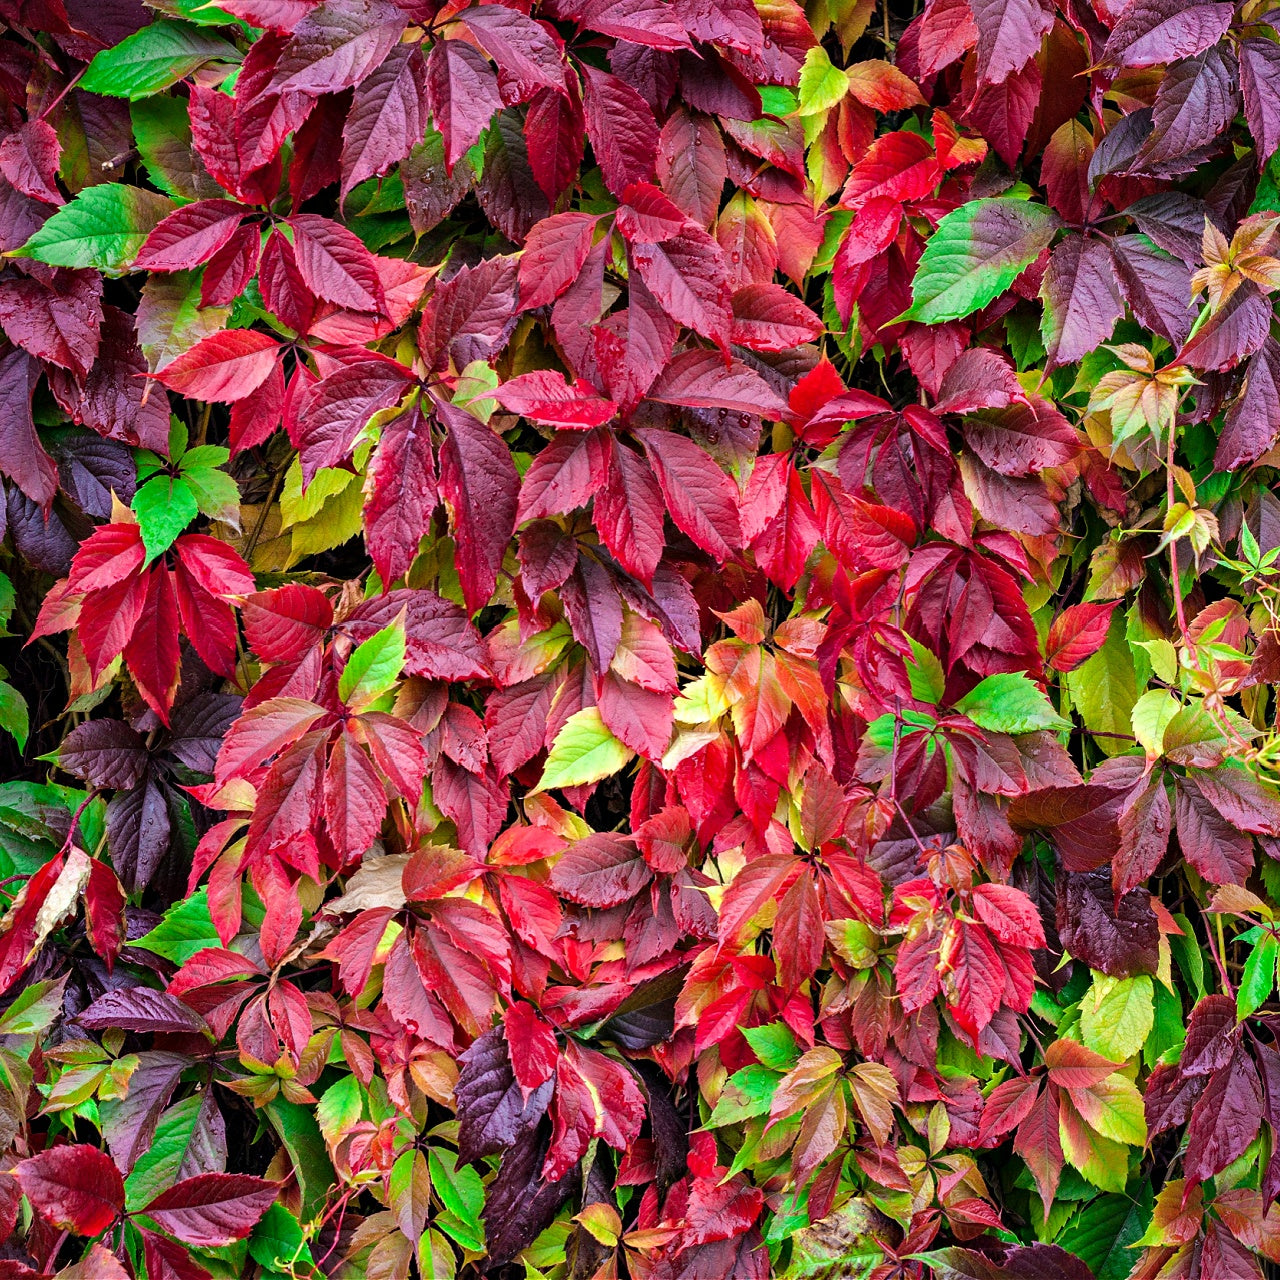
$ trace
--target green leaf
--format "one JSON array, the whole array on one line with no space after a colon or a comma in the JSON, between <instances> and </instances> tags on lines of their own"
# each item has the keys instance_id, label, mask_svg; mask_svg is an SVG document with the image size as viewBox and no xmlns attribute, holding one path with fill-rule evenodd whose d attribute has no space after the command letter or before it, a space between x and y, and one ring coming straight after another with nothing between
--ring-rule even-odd
<instances>
[{"instance_id":1,"label":"green leaf","mask_svg":"<svg viewBox=\"0 0 1280 1280\"><path fill-rule=\"evenodd\" d=\"M1151 977L1145 974L1121 979L1095 972L1091 987L1082 1000L1080 1011L1082 1037L1086 1047L1115 1063L1124 1062L1141 1048L1154 1024L1154 995Z\"/></svg>"},{"instance_id":2,"label":"green leaf","mask_svg":"<svg viewBox=\"0 0 1280 1280\"><path fill-rule=\"evenodd\" d=\"M817 115L839 104L849 91L849 80L845 72L833 66L824 48L816 43L806 53L800 74L798 86L798 115L803 116Z\"/></svg>"},{"instance_id":3,"label":"green leaf","mask_svg":"<svg viewBox=\"0 0 1280 1280\"><path fill-rule=\"evenodd\" d=\"M937 656L913 638L907 636L913 656L906 664L912 694L917 700L936 706L942 699L945 689L945 673Z\"/></svg>"},{"instance_id":4,"label":"green leaf","mask_svg":"<svg viewBox=\"0 0 1280 1280\"><path fill-rule=\"evenodd\" d=\"M1089 730L1100 735L1096 745L1107 755L1116 755L1129 748L1132 731L1131 712L1138 695L1133 659L1125 634L1125 621L1118 611L1113 617L1103 646L1079 667L1066 675L1066 683L1072 702Z\"/></svg>"},{"instance_id":5,"label":"green leaf","mask_svg":"<svg viewBox=\"0 0 1280 1280\"><path fill-rule=\"evenodd\" d=\"M998 298L1050 243L1061 223L1056 214L1048 207L1009 197L969 201L943 218L925 246L913 283L913 304L904 317L928 324L963 318Z\"/></svg>"},{"instance_id":6,"label":"green leaf","mask_svg":"<svg viewBox=\"0 0 1280 1280\"><path fill-rule=\"evenodd\" d=\"M13 256L28 257L51 265L81 269L94 268L114 276L124 275L151 231L175 207L170 199L139 187L106 182L86 188L49 218Z\"/></svg>"},{"instance_id":7,"label":"green leaf","mask_svg":"<svg viewBox=\"0 0 1280 1280\"><path fill-rule=\"evenodd\" d=\"M195 497L200 512L208 517L239 527L240 492L234 479L220 468L228 461L230 451L220 446L204 445L190 450L183 456L179 469Z\"/></svg>"},{"instance_id":8,"label":"green leaf","mask_svg":"<svg viewBox=\"0 0 1280 1280\"><path fill-rule=\"evenodd\" d=\"M297 1177L302 1200L301 1220L305 1223L313 1222L323 1211L328 1192L337 1180L321 1134L312 1110L278 1096L265 1105L265 1114L286 1148Z\"/></svg>"},{"instance_id":9,"label":"green leaf","mask_svg":"<svg viewBox=\"0 0 1280 1280\"><path fill-rule=\"evenodd\" d=\"M1135 1187L1136 1201L1126 1195L1105 1195L1084 1204L1054 1242L1081 1259L1093 1272L1097 1280L1126 1280L1135 1262L1135 1253L1129 1247L1142 1237L1152 1212L1152 1189L1149 1181L1140 1180Z\"/></svg>"},{"instance_id":10,"label":"green leaf","mask_svg":"<svg viewBox=\"0 0 1280 1280\"><path fill-rule=\"evenodd\" d=\"M16 601L15 589L11 580L6 573L0 572L0 633L7 633L7 626L12 614Z\"/></svg>"},{"instance_id":11,"label":"green leaf","mask_svg":"<svg viewBox=\"0 0 1280 1280\"><path fill-rule=\"evenodd\" d=\"M543 775L535 791L589 784L616 773L630 761L634 753L614 736L604 724L597 706L576 711L566 722L556 737L544 766Z\"/></svg>"},{"instance_id":12,"label":"green leaf","mask_svg":"<svg viewBox=\"0 0 1280 1280\"><path fill-rule=\"evenodd\" d=\"M166 911L161 923L135 943L131 944L151 951L180 966L202 948L220 948L222 944L217 931L213 924L207 903L207 887L201 887L194 895L177 903Z\"/></svg>"},{"instance_id":13,"label":"green leaf","mask_svg":"<svg viewBox=\"0 0 1280 1280\"><path fill-rule=\"evenodd\" d=\"M1135 702L1131 714L1131 722L1134 734L1151 758L1162 755L1165 730L1181 709L1181 705L1172 693L1165 689L1154 689L1146 692Z\"/></svg>"},{"instance_id":14,"label":"green leaf","mask_svg":"<svg viewBox=\"0 0 1280 1280\"><path fill-rule=\"evenodd\" d=\"M0 1017L0 1036L29 1036L44 1031L63 1010L65 978L59 981L48 979L33 983L21 990L11 1005Z\"/></svg>"},{"instance_id":15,"label":"green leaf","mask_svg":"<svg viewBox=\"0 0 1280 1280\"><path fill-rule=\"evenodd\" d=\"M429 1170L432 1188L436 1192L454 1220L442 1219L437 1223L463 1246L478 1251L483 1249L483 1233L480 1223L484 1200L484 1186L477 1171L470 1166L458 1167L456 1154L433 1147L429 1153Z\"/></svg>"},{"instance_id":16,"label":"green leaf","mask_svg":"<svg viewBox=\"0 0 1280 1280\"><path fill-rule=\"evenodd\" d=\"M768 1113L777 1084L781 1077L778 1073L759 1063L753 1063L734 1073L726 1083L707 1123L706 1128L713 1128L734 1124Z\"/></svg>"},{"instance_id":17,"label":"green leaf","mask_svg":"<svg viewBox=\"0 0 1280 1280\"><path fill-rule=\"evenodd\" d=\"M742 1034L762 1064L774 1071L786 1071L791 1069L799 1059L802 1051L791 1029L781 1021L759 1026L741 1028Z\"/></svg>"},{"instance_id":18,"label":"green leaf","mask_svg":"<svg viewBox=\"0 0 1280 1280\"><path fill-rule=\"evenodd\" d=\"M1143 1098L1136 1085L1124 1075L1116 1073L1106 1079L1077 1093L1081 1102L1087 1097L1092 1108L1085 1120L1095 1132L1108 1139L1128 1145L1141 1146L1145 1144L1147 1135Z\"/></svg>"},{"instance_id":19,"label":"green leaf","mask_svg":"<svg viewBox=\"0 0 1280 1280\"><path fill-rule=\"evenodd\" d=\"M184 1158L196 1134L203 1098L201 1094L195 1094L169 1107L161 1117L152 1140L143 1151L125 1183L127 1207L133 1212L176 1181ZM102 1103L104 1108L118 1104Z\"/></svg>"},{"instance_id":20,"label":"green leaf","mask_svg":"<svg viewBox=\"0 0 1280 1280\"><path fill-rule=\"evenodd\" d=\"M341 700L353 708L369 704L393 688L398 679L405 660L406 640L403 620L397 619L362 643L353 651L339 679L338 692Z\"/></svg>"},{"instance_id":21,"label":"green leaf","mask_svg":"<svg viewBox=\"0 0 1280 1280\"><path fill-rule=\"evenodd\" d=\"M334 1142L363 1117L364 1092L358 1079L353 1075L345 1075L326 1090L321 1097L316 1109L317 1121L323 1134L328 1141Z\"/></svg>"},{"instance_id":22,"label":"green leaf","mask_svg":"<svg viewBox=\"0 0 1280 1280\"><path fill-rule=\"evenodd\" d=\"M0 727L9 733L15 740L20 752L25 751L29 730L29 719L27 705L21 694L12 685L5 681L0 681Z\"/></svg>"},{"instance_id":23,"label":"green leaf","mask_svg":"<svg viewBox=\"0 0 1280 1280\"><path fill-rule=\"evenodd\" d=\"M82 91L135 100L153 95L186 77L208 61L215 59L238 62L241 54L225 39L185 22L161 19L127 37L114 47L102 50L94 56L79 86Z\"/></svg>"},{"instance_id":24,"label":"green leaf","mask_svg":"<svg viewBox=\"0 0 1280 1280\"><path fill-rule=\"evenodd\" d=\"M312 1262L311 1253L304 1240L302 1229L296 1218L280 1203L272 1204L254 1228L248 1242L248 1254L262 1266L289 1274L294 1273L294 1264L299 1261Z\"/></svg>"},{"instance_id":25,"label":"green leaf","mask_svg":"<svg viewBox=\"0 0 1280 1280\"><path fill-rule=\"evenodd\" d=\"M1273 933L1268 932L1263 934L1251 951L1246 960L1237 994L1237 1014L1239 1019L1244 1019L1254 1013L1271 994L1275 987L1277 967L1277 958L1280 953L1280 942Z\"/></svg>"},{"instance_id":26,"label":"green leaf","mask_svg":"<svg viewBox=\"0 0 1280 1280\"><path fill-rule=\"evenodd\" d=\"M1011 734L1021 734L1037 730L1070 728L1069 723L1058 716L1047 696L1035 683L1022 673L999 673L987 677L955 704L955 709L968 717L981 727L990 731Z\"/></svg>"},{"instance_id":27,"label":"green leaf","mask_svg":"<svg viewBox=\"0 0 1280 1280\"><path fill-rule=\"evenodd\" d=\"M147 481L137 489L131 504L140 526L148 563L170 547L176 539L199 514L199 506L192 488L184 477L161 474Z\"/></svg>"}]
</instances>

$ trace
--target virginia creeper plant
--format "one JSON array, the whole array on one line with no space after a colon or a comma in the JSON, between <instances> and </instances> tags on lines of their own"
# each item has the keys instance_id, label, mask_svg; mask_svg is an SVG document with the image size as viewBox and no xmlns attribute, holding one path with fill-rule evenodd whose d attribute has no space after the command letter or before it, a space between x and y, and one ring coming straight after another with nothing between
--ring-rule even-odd
<instances>
[{"instance_id":1,"label":"virginia creeper plant","mask_svg":"<svg viewBox=\"0 0 1280 1280\"><path fill-rule=\"evenodd\" d=\"M1280 17L1260 0L647 0L0 0L0 623L0 1280L409 1280L803 1280L1259 1280L1280 1257L1280 494L1280 341Z\"/></svg>"}]
</instances>

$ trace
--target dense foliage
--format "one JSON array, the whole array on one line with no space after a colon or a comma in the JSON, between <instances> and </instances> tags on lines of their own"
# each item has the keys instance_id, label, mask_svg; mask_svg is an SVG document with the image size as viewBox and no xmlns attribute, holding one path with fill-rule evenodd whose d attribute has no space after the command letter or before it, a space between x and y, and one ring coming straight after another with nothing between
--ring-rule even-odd
<instances>
[{"instance_id":1,"label":"dense foliage","mask_svg":"<svg viewBox=\"0 0 1280 1280\"><path fill-rule=\"evenodd\" d=\"M417 1277L674 1280L782 1277L1247 1280L1280 1255L1280 741L1274 686L1280 683L1280 352L1271 297L1280 281L1280 37L1262 0L938 0L887 11L865 0L147 0L0 0L0 450L5 682L0 683L0 1278Z\"/></svg>"}]
</instances>

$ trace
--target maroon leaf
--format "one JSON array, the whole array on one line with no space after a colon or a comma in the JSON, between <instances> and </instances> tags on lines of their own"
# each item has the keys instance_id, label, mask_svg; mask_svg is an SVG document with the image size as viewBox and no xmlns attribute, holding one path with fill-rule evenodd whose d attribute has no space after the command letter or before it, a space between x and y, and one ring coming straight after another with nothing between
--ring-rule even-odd
<instances>
[{"instance_id":1,"label":"maroon leaf","mask_svg":"<svg viewBox=\"0 0 1280 1280\"><path fill-rule=\"evenodd\" d=\"M1107 339L1124 310L1106 240L1071 236L1062 241L1052 252L1041 289L1041 296L1045 304L1043 332L1047 355L1046 368L1077 362Z\"/></svg>"},{"instance_id":2,"label":"maroon leaf","mask_svg":"<svg viewBox=\"0 0 1280 1280\"><path fill-rule=\"evenodd\" d=\"M292 38L284 45L269 85L276 95L292 90L312 96L335 92L354 86L379 67L398 42L408 22L403 12L387 0L329 0L306 13L292 30Z\"/></svg>"},{"instance_id":3,"label":"maroon leaf","mask_svg":"<svg viewBox=\"0 0 1280 1280\"><path fill-rule=\"evenodd\" d=\"M721 561L728 559L742 543L736 490L731 481L699 446L686 438L650 429L633 432L641 442L674 522L698 545Z\"/></svg>"},{"instance_id":4,"label":"maroon leaf","mask_svg":"<svg viewBox=\"0 0 1280 1280\"><path fill-rule=\"evenodd\" d=\"M1255 461L1271 448L1280 432L1280 345L1270 335L1247 363L1243 384L1237 397L1227 410L1214 459L1215 471L1234 471Z\"/></svg>"},{"instance_id":5,"label":"maroon leaf","mask_svg":"<svg viewBox=\"0 0 1280 1280\"><path fill-rule=\"evenodd\" d=\"M181 1181L147 1203L140 1211L183 1242L196 1247L216 1248L246 1237L280 1194L277 1184L244 1174L204 1173Z\"/></svg>"},{"instance_id":6,"label":"maroon leaf","mask_svg":"<svg viewBox=\"0 0 1280 1280\"><path fill-rule=\"evenodd\" d=\"M79 1015L79 1020L86 1026L94 1029L119 1028L123 1030L153 1032L198 1032L206 1030L204 1020L179 999L166 993L141 986L118 989L105 993Z\"/></svg>"},{"instance_id":7,"label":"maroon leaf","mask_svg":"<svg viewBox=\"0 0 1280 1280\"><path fill-rule=\"evenodd\" d=\"M583 77L586 130L607 187L616 195L621 195L632 183L649 181L653 176L659 140L659 131L650 106L636 90L615 76L581 62L579 66Z\"/></svg>"},{"instance_id":8,"label":"maroon leaf","mask_svg":"<svg viewBox=\"0 0 1280 1280\"><path fill-rule=\"evenodd\" d=\"M423 138L427 124L426 69L420 50L412 45L400 44L393 49L383 64L356 87L350 111L343 126L341 194L344 198L354 186L369 177L382 175L393 165L406 158L412 147Z\"/></svg>"},{"instance_id":9,"label":"maroon leaf","mask_svg":"<svg viewBox=\"0 0 1280 1280\"><path fill-rule=\"evenodd\" d=\"M380 443L369 468L364 518L366 544L384 585L404 576L416 555L420 539L427 533L438 499L430 425L416 405L384 427Z\"/></svg>"},{"instance_id":10,"label":"maroon leaf","mask_svg":"<svg viewBox=\"0 0 1280 1280\"><path fill-rule=\"evenodd\" d=\"M38 364L23 350L16 348L0 359L0 471L9 476L32 502L48 509L57 491L58 481L56 467L37 436L32 415L32 402L40 372Z\"/></svg>"},{"instance_id":11,"label":"maroon leaf","mask_svg":"<svg viewBox=\"0 0 1280 1280\"><path fill-rule=\"evenodd\" d=\"M786 405L762 378L741 361L733 359L728 366L713 351L693 348L676 356L648 391L648 398L661 402L690 408L727 409L778 420L786 416Z\"/></svg>"},{"instance_id":12,"label":"maroon leaf","mask_svg":"<svg viewBox=\"0 0 1280 1280\"><path fill-rule=\"evenodd\" d=\"M125 790L135 787L145 773L148 757L144 739L124 721L109 719L89 720L72 730L63 741L59 751L59 764L62 769L98 788Z\"/></svg>"},{"instance_id":13,"label":"maroon leaf","mask_svg":"<svg viewBox=\"0 0 1280 1280\"><path fill-rule=\"evenodd\" d=\"M426 90L433 120L444 138L446 168L450 172L465 152L476 143L494 115L503 105L498 86L497 76L479 51L461 40L442 40L435 41L428 57Z\"/></svg>"},{"instance_id":14,"label":"maroon leaf","mask_svg":"<svg viewBox=\"0 0 1280 1280\"><path fill-rule=\"evenodd\" d=\"M448 430L440 455L440 491L447 507L458 550L458 569L468 610L473 613L488 602L515 526L519 480L505 441L466 412L446 402L437 402L437 409Z\"/></svg>"},{"instance_id":15,"label":"maroon leaf","mask_svg":"<svg viewBox=\"0 0 1280 1280\"><path fill-rule=\"evenodd\" d=\"M1280 71L1280 45L1270 39L1248 37L1240 41L1238 48L1240 86L1243 92L1245 116L1258 149L1259 162L1266 162L1280 145L1280 96L1277 92L1277 75Z\"/></svg>"},{"instance_id":16,"label":"maroon leaf","mask_svg":"<svg viewBox=\"0 0 1280 1280\"><path fill-rule=\"evenodd\" d=\"M97 357L103 316L101 300L103 286L102 277L95 271L57 270L48 283L30 277L16 277L0 281L0 326L11 341L31 354L84 378Z\"/></svg>"},{"instance_id":17,"label":"maroon leaf","mask_svg":"<svg viewBox=\"0 0 1280 1280\"><path fill-rule=\"evenodd\" d=\"M652 877L652 872L635 843L630 838L608 834L596 834L577 841L560 857L552 871L550 885L561 895L581 904L601 908L616 906L631 899Z\"/></svg>"},{"instance_id":18,"label":"maroon leaf","mask_svg":"<svg viewBox=\"0 0 1280 1280\"><path fill-rule=\"evenodd\" d=\"M1039 51L1042 38L1053 25L1054 17L1052 10L1038 0L969 0L979 35L977 46L977 74L980 81L989 84L998 84L1020 69Z\"/></svg>"},{"instance_id":19,"label":"maroon leaf","mask_svg":"<svg viewBox=\"0 0 1280 1280\"><path fill-rule=\"evenodd\" d=\"M1187 1150L1184 1160L1184 1170L1189 1182L1200 1182L1218 1173L1242 1153L1257 1134L1263 1116L1263 1097L1257 1069L1243 1047L1237 1046L1226 1066L1215 1072L1192 1110L1187 1130Z\"/></svg>"},{"instance_id":20,"label":"maroon leaf","mask_svg":"<svg viewBox=\"0 0 1280 1280\"><path fill-rule=\"evenodd\" d=\"M1108 36L1103 52L1103 61L1112 65L1131 67L1143 67L1193 56L1215 44L1225 32L1232 19L1233 9L1229 3L1198 1L1188 4L1178 0L1135 0L1123 12Z\"/></svg>"},{"instance_id":21,"label":"maroon leaf","mask_svg":"<svg viewBox=\"0 0 1280 1280\"><path fill-rule=\"evenodd\" d=\"M347 458L359 433L374 413L392 406L399 401L411 382L410 371L386 358L365 358L344 366L308 387L299 396L295 412L301 431L300 452L304 481L308 482L323 468L337 465Z\"/></svg>"},{"instance_id":22,"label":"maroon leaf","mask_svg":"<svg viewBox=\"0 0 1280 1280\"><path fill-rule=\"evenodd\" d=\"M549 28L521 12L498 5L472 7L461 16L463 21L479 45L497 63L503 103L509 105L530 99L541 89L549 89L559 94L565 94L561 43Z\"/></svg>"}]
</instances>

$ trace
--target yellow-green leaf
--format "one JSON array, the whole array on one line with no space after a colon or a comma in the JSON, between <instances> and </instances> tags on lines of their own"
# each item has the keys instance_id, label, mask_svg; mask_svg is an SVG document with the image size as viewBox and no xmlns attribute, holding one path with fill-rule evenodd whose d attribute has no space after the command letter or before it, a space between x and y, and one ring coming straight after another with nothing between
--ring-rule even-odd
<instances>
[{"instance_id":1,"label":"yellow-green leaf","mask_svg":"<svg viewBox=\"0 0 1280 1280\"><path fill-rule=\"evenodd\" d=\"M536 790L541 791L596 782L617 772L629 762L634 753L614 736L604 724L597 707L589 707L574 713L558 733L545 764L542 778Z\"/></svg>"}]
</instances>

